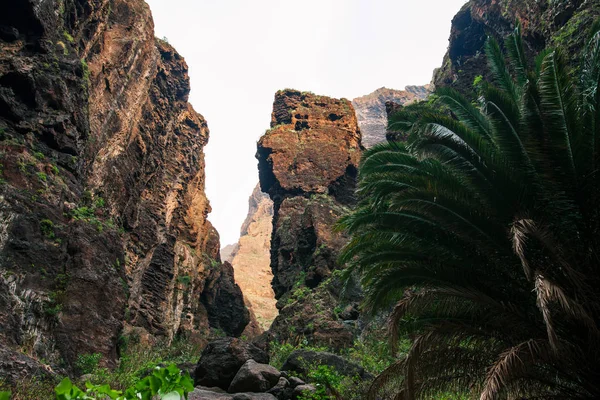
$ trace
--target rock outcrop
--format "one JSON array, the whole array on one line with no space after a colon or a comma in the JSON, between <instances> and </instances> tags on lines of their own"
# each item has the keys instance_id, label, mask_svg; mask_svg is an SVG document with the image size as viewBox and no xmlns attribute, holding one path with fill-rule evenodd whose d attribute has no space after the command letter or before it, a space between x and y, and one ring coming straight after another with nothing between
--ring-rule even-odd
<instances>
[{"instance_id":1,"label":"rock outcrop","mask_svg":"<svg viewBox=\"0 0 600 400\"><path fill-rule=\"evenodd\" d=\"M223 338L210 342L203 351L194 374L194 380L196 385L210 387L219 387L224 390L228 389L239 370L249 360L253 360L259 363L268 364L269 360L268 354L263 350L251 343L245 342L236 338Z\"/></svg>"},{"instance_id":2,"label":"rock outcrop","mask_svg":"<svg viewBox=\"0 0 600 400\"><path fill-rule=\"evenodd\" d=\"M103 365L112 366L117 356L117 339L124 325L142 328L152 335L170 340L178 333L200 341L211 326L210 309L200 299L215 270L221 269L218 235L206 218L211 209L204 192L204 148L209 136L206 121L188 104L189 82L185 60L167 43L155 39L150 9L143 0L49 1L17 0L0 5L0 154L1 160L0 219L0 343L18 353L55 365L71 366L80 354L101 353ZM231 288L235 286L232 275L221 274L216 284ZM248 311L242 306L234 317L242 323Z\"/></svg>"},{"instance_id":3,"label":"rock outcrop","mask_svg":"<svg viewBox=\"0 0 600 400\"><path fill-rule=\"evenodd\" d=\"M456 15L453 19L448 51L444 59L442 67L434 73L434 86L451 86L465 93L472 92L475 77L479 75L486 77L490 76L484 50L485 39L490 35L501 42L508 34L512 33L517 19L521 22L526 55L531 60L540 51L546 47L558 47L565 50L569 60L574 67L578 66L580 54L588 34L588 29L600 15L600 4L599 0L551 1L523 0L470 0Z\"/></svg>"},{"instance_id":4,"label":"rock outcrop","mask_svg":"<svg viewBox=\"0 0 600 400\"><path fill-rule=\"evenodd\" d=\"M280 311L270 330L276 339L294 341L304 337L311 342L338 348L351 344L353 339L352 324L344 324L335 311L341 302L337 278L333 272L341 269L336 260L338 252L347 240L342 234L333 230L335 223L355 201L354 192L357 169L362 149L360 132L352 105L347 99L339 100L293 90L284 90L276 93L273 109L271 127L259 141L257 154L261 189L269 194L274 203L273 231L271 245L271 267L274 275L273 286Z\"/></svg>"},{"instance_id":5,"label":"rock outcrop","mask_svg":"<svg viewBox=\"0 0 600 400\"><path fill-rule=\"evenodd\" d=\"M235 279L242 291L248 307L252 312L262 331L267 330L277 315L276 302L271 283L273 276L270 265L270 245L272 229L273 203L266 193L262 193L258 184L249 199L249 208L248 215L241 228L239 241L234 247L230 255L231 263L235 271ZM223 255L224 248L220 251Z\"/></svg>"},{"instance_id":6,"label":"rock outcrop","mask_svg":"<svg viewBox=\"0 0 600 400\"><path fill-rule=\"evenodd\" d=\"M292 352L286 360L281 371L268 364L268 355L251 343L233 338L222 338L210 342L203 352L195 370L195 379L196 389L189 394L189 399L248 400L265 400L269 399L286 400L294 400L310 397L317 391L317 387L306 383L303 379L311 379L309 372L321 365L327 366L341 376L349 378L355 382L369 380L374 378L361 367L330 353L301 350ZM320 387L330 395L334 395L332 388ZM319 386L323 382L314 382Z\"/></svg>"},{"instance_id":7,"label":"rock outcrop","mask_svg":"<svg viewBox=\"0 0 600 400\"><path fill-rule=\"evenodd\" d=\"M356 113L358 122L362 135L362 144L367 148L379 143L386 141L387 120L386 103L390 102L401 105L406 105L426 99L430 92L430 85L422 86L408 86L403 90L388 89L383 87L370 94L353 99L352 103Z\"/></svg>"}]
</instances>

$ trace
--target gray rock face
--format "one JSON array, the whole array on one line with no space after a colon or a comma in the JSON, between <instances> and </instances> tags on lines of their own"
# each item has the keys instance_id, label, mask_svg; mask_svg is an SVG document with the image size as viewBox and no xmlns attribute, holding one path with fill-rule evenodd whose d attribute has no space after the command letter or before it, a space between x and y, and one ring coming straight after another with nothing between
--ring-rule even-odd
<instances>
[{"instance_id":1,"label":"gray rock face","mask_svg":"<svg viewBox=\"0 0 600 400\"><path fill-rule=\"evenodd\" d=\"M260 364L255 361L250 359L241 367L235 376L228 390L230 393L247 392L265 392L277 385L281 374L276 368L266 364Z\"/></svg>"},{"instance_id":2,"label":"gray rock face","mask_svg":"<svg viewBox=\"0 0 600 400\"><path fill-rule=\"evenodd\" d=\"M220 267L212 270L200 299L207 311L210 326L221 329L228 335L233 336L240 336L250 321L250 314L244 303L242 291L235 281L233 266L228 262L224 262Z\"/></svg>"},{"instance_id":3,"label":"gray rock face","mask_svg":"<svg viewBox=\"0 0 600 400\"><path fill-rule=\"evenodd\" d=\"M300 385L295 387L293 392L292 399L296 399L300 396L307 393L314 393L316 392L316 388L312 385L304 384L305 385Z\"/></svg>"},{"instance_id":4,"label":"gray rock face","mask_svg":"<svg viewBox=\"0 0 600 400\"><path fill-rule=\"evenodd\" d=\"M277 400L277 398L270 394L266 393L247 393L229 394L220 392L211 388L199 387L192 392L188 394L188 400Z\"/></svg>"},{"instance_id":5,"label":"gray rock face","mask_svg":"<svg viewBox=\"0 0 600 400\"><path fill-rule=\"evenodd\" d=\"M388 120L386 110L386 102L393 102L401 105L405 105L426 99L430 92L430 85L423 86L408 86L403 90L398 90L383 88L378 89L372 93L364 96L353 99L352 102L362 134L362 142L365 147L369 148L378 143L385 142L386 138L386 132Z\"/></svg>"},{"instance_id":6,"label":"gray rock face","mask_svg":"<svg viewBox=\"0 0 600 400\"><path fill-rule=\"evenodd\" d=\"M238 394L233 395L232 400L277 400L277 398L270 394L266 393L238 393Z\"/></svg>"},{"instance_id":7,"label":"gray rock face","mask_svg":"<svg viewBox=\"0 0 600 400\"><path fill-rule=\"evenodd\" d=\"M267 392L273 395L279 400L291 398L293 390L291 386L289 381L285 377L281 376L277 384Z\"/></svg>"},{"instance_id":8,"label":"gray rock face","mask_svg":"<svg viewBox=\"0 0 600 400\"><path fill-rule=\"evenodd\" d=\"M297 350L292 352L282 367L282 371L294 371L305 375L313 365L327 365L331 367L341 375L352 377L358 376L362 379L372 379L371 375L358 365L350 362L339 356L328 352L319 352L304 350Z\"/></svg>"},{"instance_id":9,"label":"gray rock face","mask_svg":"<svg viewBox=\"0 0 600 400\"><path fill-rule=\"evenodd\" d=\"M251 359L263 364L267 364L269 360L268 354L256 346L236 338L223 338L210 342L202 353L195 372L195 385L208 386L208 387L215 386L227 390L239 370L245 362Z\"/></svg>"}]
</instances>

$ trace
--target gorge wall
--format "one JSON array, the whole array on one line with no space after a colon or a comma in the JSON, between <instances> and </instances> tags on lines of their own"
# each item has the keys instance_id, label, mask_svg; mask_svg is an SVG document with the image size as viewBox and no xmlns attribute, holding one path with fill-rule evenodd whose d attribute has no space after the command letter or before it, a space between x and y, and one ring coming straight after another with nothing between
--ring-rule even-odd
<instances>
[{"instance_id":1,"label":"gorge wall","mask_svg":"<svg viewBox=\"0 0 600 400\"><path fill-rule=\"evenodd\" d=\"M270 244L272 231L273 203L267 194L262 192L257 184L250 197L248 214L241 228L239 241L234 245L226 246L221 252L223 259L232 263L235 273L235 280L242 290L247 306L253 314L262 331L267 330L277 315L276 301L271 284L273 276L270 266Z\"/></svg>"},{"instance_id":2,"label":"gorge wall","mask_svg":"<svg viewBox=\"0 0 600 400\"><path fill-rule=\"evenodd\" d=\"M60 0L48 1L20 0L0 5L0 263L0 368L9 379L41 369L39 359L48 364L44 369L69 368L80 354L101 353L105 365L112 366L118 355L117 340L123 329L170 341L178 334L201 342L214 327L230 335L240 335L250 318L238 286L234 283L232 266L220 263L218 234L206 218L211 208L204 192L204 148L209 133L205 119L188 104L189 82L185 61L169 44L155 39L149 6L141 0ZM9 360L24 359L19 371L5 372L16 364Z\"/></svg>"},{"instance_id":3,"label":"gorge wall","mask_svg":"<svg viewBox=\"0 0 600 400\"><path fill-rule=\"evenodd\" d=\"M355 110L358 122L362 135L362 144L368 148L378 143L386 142L387 118L386 104L392 103L400 105L406 105L426 99L429 94L431 89L430 85L422 86L408 86L403 90L398 90L383 88L378 89L370 94L353 99L352 104Z\"/></svg>"},{"instance_id":4,"label":"gorge wall","mask_svg":"<svg viewBox=\"0 0 600 400\"><path fill-rule=\"evenodd\" d=\"M337 255L348 238L333 229L337 220L355 203L354 192L358 164L362 149L360 132L352 105L347 99L340 100L292 90L282 90L275 95L270 128L259 141L257 154L261 190L269 194L274 204L273 230L271 244L271 267L274 275L273 284L279 312L269 332L279 341L297 342L301 340L335 349L346 347L352 344L356 329L358 293L349 293L349 298L342 298ZM342 304L350 307L345 314Z\"/></svg>"},{"instance_id":5,"label":"gorge wall","mask_svg":"<svg viewBox=\"0 0 600 400\"><path fill-rule=\"evenodd\" d=\"M590 28L600 15L600 0L550 1L523 0L469 0L453 18L448 50L441 67L434 74L434 83L436 87L445 86L453 87L464 93L473 92L473 83L476 76L481 75L485 78L489 77L484 48L487 37L492 36L500 42L513 31L517 19L521 22L525 48L528 58L533 61L534 56L547 47L560 48L564 49L571 66L577 68L580 61L579 57Z\"/></svg>"}]
</instances>

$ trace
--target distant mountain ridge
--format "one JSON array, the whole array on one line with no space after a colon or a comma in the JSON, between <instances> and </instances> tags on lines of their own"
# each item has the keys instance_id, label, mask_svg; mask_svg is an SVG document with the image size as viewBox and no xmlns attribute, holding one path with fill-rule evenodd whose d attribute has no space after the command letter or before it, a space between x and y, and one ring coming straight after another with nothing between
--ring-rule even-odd
<instances>
[{"instance_id":1,"label":"distant mountain ridge","mask_svg":"<svg viewBox=\"0 0 600 400\"><path fill-rule=\"evenodd\" d=\"M422 86L406 86L404 90L398 90L382 87L367 95L356 98L352 100L360 129L362 133L362 144L367 148L386 140L387 117L386 106L386 102L391 102L402 105L406 105L418 101L425 100L431 91L431 85L424 85Z\"/></svg>"}]
</instances>

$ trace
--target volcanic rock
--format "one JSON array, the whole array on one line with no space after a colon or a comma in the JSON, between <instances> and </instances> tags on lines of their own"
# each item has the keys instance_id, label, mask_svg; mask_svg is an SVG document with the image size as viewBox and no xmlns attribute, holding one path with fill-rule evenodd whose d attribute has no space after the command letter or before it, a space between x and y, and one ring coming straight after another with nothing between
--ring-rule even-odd
<instances>
[{"instance_id":1,"label":"volcanic rock","mask_svg":"<svg viewBox=\"0 0 600 400\"><path fill-rule=\"evenodd\" d=\"M279 381L281 374L276 368L266 364L260 364L255 361L250 359L240 368L229 387L228 392L232 393L245 392L265 392L274 387Z\"/></svg>"},{"instance_id":2,"label":"volcanic rock","mask_svg":"<svg viewBox=\"0 0 600 400\"><path fill-rule=\"evenodd\" d=\"M227 390L240 368L250 359L262 364L268 364L269 360L268 354L254 345L236 338L221 338L213 341L209 343L202 353L195 372L195 384L208 387L215 386Z\"/></svg>"}]
</instances>

